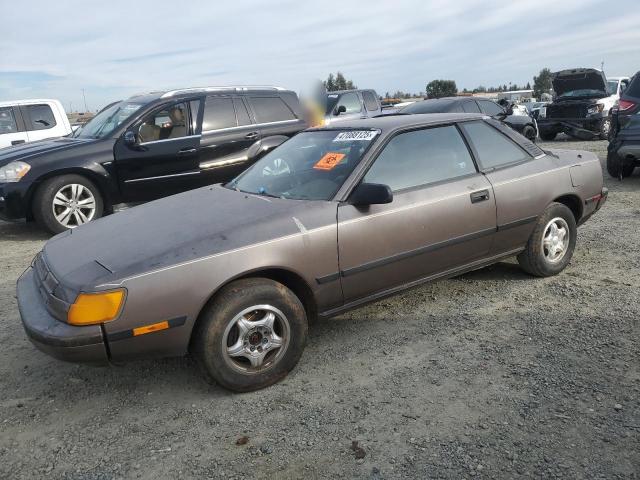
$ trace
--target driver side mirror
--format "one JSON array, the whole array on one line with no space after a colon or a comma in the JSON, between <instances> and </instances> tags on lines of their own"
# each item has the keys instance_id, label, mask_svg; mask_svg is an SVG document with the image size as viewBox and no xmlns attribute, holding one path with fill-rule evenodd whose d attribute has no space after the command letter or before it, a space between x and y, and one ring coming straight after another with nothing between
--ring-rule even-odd
<instances>
[{"instance_id":1,"label":"driver side mirror","mask_svg":"<svg viewBox=\"0 0 640 480\"><path fill-rule=\"evenodd\" d=\"M346 113L346 106L344 105L340 105L335 111L335 116L338 116L343 113Z\"/></svg>"},{"instance_id":2,"label":"driver side mirror","mask_svg":"<svg viewBox=\"0 0 640 480\"><path fill-rule=\"evenodd\" d=\"M355 206L366 206L376 204L385 204L393 202L393 193L388 185L372 183L360 183L353 191L349 199L350 203Z\"/></svg>"},{"instance_id":3,"label":"driver side mirror","mask_svg":"<svg viewBox=\"0 0 640 480\"><path fill-rule=\"evenodd\" d=\"M132 131L127 131L124 135L124 137L123 137L125 145L130 146L135 146L137 143L136 134Z\"/></svg>"}]
</instances>

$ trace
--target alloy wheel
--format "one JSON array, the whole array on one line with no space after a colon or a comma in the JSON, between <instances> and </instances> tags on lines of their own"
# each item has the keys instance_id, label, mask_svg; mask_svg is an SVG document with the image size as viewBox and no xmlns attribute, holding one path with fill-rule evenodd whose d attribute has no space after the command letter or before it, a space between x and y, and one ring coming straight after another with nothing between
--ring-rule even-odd
<instances>
[{"instance_id":1,"label":"alloy wheel","mask_svg":"<svg viewBox=\"0 0 640 480\"><path fill-rule=\"evenodd\" d=\"M557 217L549 221L545 227L542 242L542 251L545 258L549 263L558 263L563 259L568 249L570 238L570 231L567 223L562 217Z\"/></svg>"},{"instance_id":2,"label":"alloy wheel","mask_svg":"<svg viewBox=\"0 0 640 480\"><path fill-rule=\"evenodd\" d=\"M60 188L54 196L52 206L54 216L59 223L67 228L74 228L92 220L96 211L96 200L90 189L80 184L69 184Z\"/></svg>"}]
</instances>

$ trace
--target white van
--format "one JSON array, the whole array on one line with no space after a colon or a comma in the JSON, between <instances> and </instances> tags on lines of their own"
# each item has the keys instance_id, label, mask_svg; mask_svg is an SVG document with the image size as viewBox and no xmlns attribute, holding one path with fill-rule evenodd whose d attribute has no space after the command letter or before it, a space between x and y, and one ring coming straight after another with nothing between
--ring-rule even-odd
<instances>
[{"instance_id":1,"label":"white van","mask_svg":"<svg viewBox=\"0 0 640 480\"><path fill-rule=\"evenodd\" d=\"M0 102L0 148L7 147L33 141L69 135L72 130L65 111L61 103L56 100L42 99L26 100Z\"/></svg>"}]
</instances>

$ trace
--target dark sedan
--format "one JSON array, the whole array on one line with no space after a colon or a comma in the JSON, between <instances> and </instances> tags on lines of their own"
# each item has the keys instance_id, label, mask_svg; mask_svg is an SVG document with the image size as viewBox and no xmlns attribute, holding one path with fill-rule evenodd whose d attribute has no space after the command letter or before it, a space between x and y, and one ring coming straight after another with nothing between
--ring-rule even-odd
<instances>
[{"instance_id":1,"label":"dark sedan","mask_svg":"<svg viewBox=\"0 0 640 480\"><path fill-rule=\"evenodd\" d=\"M230 183L201 188L130 209L52 238L18 281L18 303L26 333L37 347L60 359L88 362L118 362L137 357L182 355L191 351L206 373L227 388L243 391L265 387L286 376L299 360L307 339L307 320L313 317L329 317L428 281L458 275L516 255L524 271L541 277L559 274L570 262L577 238L577 228L601 207L606 197L599 160L592 153L569 151L546 152L500 123L481 115L461 114L389 116L341 123L338 127L306 130L272 151Z\"/></svg>"},{"instance_id":2,"label":"dark sedan","mask_svg":"<svg viewBox=\"0 0 640 480\"><path fill-rule=\"evenodd\" d=\"M513 129L521 134L534 143L537 136L537 128L535 120L527 115L514 115L511 108L505 109L490 99L481 97L446 97L437 99L430 99L414 103L401 109L399 113L408 114L447 113L482 113L499 121L503 122Z\"/></svg>"}]
</instances>

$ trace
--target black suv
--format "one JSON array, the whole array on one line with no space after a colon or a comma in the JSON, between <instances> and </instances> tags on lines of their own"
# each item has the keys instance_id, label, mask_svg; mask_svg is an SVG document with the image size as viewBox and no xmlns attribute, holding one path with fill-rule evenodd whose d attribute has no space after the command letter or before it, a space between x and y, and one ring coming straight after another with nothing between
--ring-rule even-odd
<instances>
[{"instance_id":1,"label":"black suv","mask_svg":"<svg viewBox=\"0 0 640 480\"><path fill-rule=\"evenodd\" d=\"M445 97L437 99L429 99L413 103L401 109L398 113L407 114L440 113L482 113L495 119L503 122L532 142L535 142L537 135L537 127L534 119L527 115L514 115L512 107L505 109L490 99L482 97Z\"/></svg>"},{"instance_id":2,"label":"black suv","mask_svg":"<svg viewBox=\"0 0 640 480\"><path fill-rule=\"evenodd\" d=\"M616 108L612 112L612 130L608 147L607 166L608 173L613 177L622 179L631 175L636 166L640 166L640 72L637 72L632 78L628 86L624 91Z\"/></svg>"},{"instance_id":3,"label":"black suv","mask_svg":"<svg viewBox=\"0 0 640 480\"><path fill-rule=\"evenodd\" d=\"M113 205L146 201L214 183L230 180L267 152L306 127L303 111L295 93L278 87L215 87L186 89L145 94L110 104L72 136L32 143L0 150L0 217L5 219L32 218L53 233L76 227L113 211Z\"/></svg>"}]
</instances>

